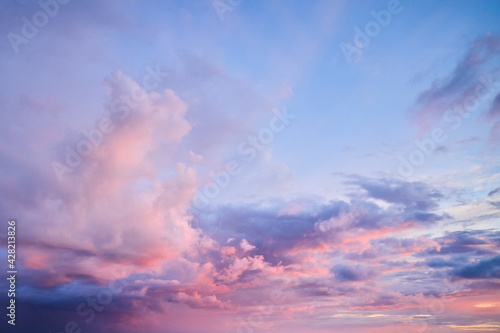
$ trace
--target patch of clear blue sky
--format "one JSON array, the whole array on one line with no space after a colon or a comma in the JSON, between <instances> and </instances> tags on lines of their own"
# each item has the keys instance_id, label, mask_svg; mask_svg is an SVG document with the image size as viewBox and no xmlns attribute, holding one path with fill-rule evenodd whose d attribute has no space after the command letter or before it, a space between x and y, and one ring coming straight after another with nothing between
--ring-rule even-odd
<instances>
[{"instance_id":1,"label":"patch of clear blue sky","mask_svg":"<svg viewBox=\"0 0 500 333\"><path fill-rule=\"evenodd\" d=\"M353 172L360 170L358 159L346 164L343 147L349 144L366 144L385 136L406 139L414 130L408 120L408 109L420 91L429 87L433 79L449 74L466 50L468 46L475 38L490 32L492 26L498 26L499 3L461 2L459 7L452 1L441 3L432 2L400 1L405 9L398 15L393 17L392 22L370 41L370 45L365 49L363 58L357 63L350 65L345 62L339 47L341 41L352 42L354 26L363 27L370 19L370 10L378 10L386 8L387 1L373 2L351 2L344 8L338 30L326 44L331 45L316 62L311 70L298 85L294 86L295 96L290 102L290 108L301 114L300 122L287 133L287 143L276 147L274 153L296 172L314 173L319 171L318 165L324 165L326 170L343 171L349 170L334 170L340 161ZM412 83L413 79L418 73L428 71L421 81Z\"/></svg>"},{"instance_id":2,"label":"patch of clear blue sky","mask_svg":"<svg viewBox=\"0 0 500 333\"><path fill-rule=\"evenodd\" d=\"M224 14L225 20L221 22L210 1L166 2L157 1L155 6L137 5L126 10L130 15L129 19L142 27L140 31L127 32L121 37L117 34L111 45L117 55L125 51L132 61L109 64L116 65L140 79L145 64L150 64L152 59L169 59L171 54L183 48L219 60L229 75L245 78L267 94L283 80L293 88L294 96L286 103L289 110L299 116L294 124L277 138L273 144L273 154L288 165L297 175L321 172L317 165L322 165L325 171L347 171L334 169L339 160L343 160L343 168L358 169L359 160L345 161L345 149L347 145L363 145L384 138L405 139L414 131L409 123L407 111L420 91L429 87L433 79L449 73L464 53L469 43L485 33L496 33L490 27L498 27L499 1L440 1L400 1L403 11L393 16L390 25L382 28L379 35L372 38L359 62L352 64L346 62L339 48L341 42L352 43L355 26L363 28L372 18L369 11L386 9L389 1L349 1L337 6L328 6L329 2L311 1L243 1L233 10ZM328 9L341 11L332 20L331 31L326 30L329 13L321 12ZM131 39L130 32L138 37ZM422 78L413 81L420 73Z\"/></svg>"}]
</instances>

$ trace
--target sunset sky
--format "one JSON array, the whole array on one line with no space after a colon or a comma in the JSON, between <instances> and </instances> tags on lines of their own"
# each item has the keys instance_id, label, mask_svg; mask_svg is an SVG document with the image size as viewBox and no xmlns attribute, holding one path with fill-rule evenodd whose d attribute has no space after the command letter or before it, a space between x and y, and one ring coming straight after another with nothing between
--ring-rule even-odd
<instances>
[{"instance_id":1,"label":"sunset sky","mask_svg":"<svg viewBox=\"0 0 500 333\"><path fill-rule=\"evenodd\" d=\"M0 160L2 276L0 287L2 309L0 331L26 333L338 333L500 332L500 1L362 0L175 0L165 1L111 0L0 0ZM16 220L16 326L7 324L7 223Z\"/></svg>"}]
</instances>

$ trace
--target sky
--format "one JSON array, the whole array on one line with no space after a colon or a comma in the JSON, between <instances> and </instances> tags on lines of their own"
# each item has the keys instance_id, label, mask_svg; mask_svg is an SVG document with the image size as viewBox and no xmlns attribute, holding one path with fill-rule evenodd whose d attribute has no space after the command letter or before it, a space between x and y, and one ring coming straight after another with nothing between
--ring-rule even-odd
<instances>
[{"instance_id":1,"label":"sky","mask_svg":"<svg viewBox=\"0 0 500 333\"><path fill-rule=\"evenodd\" d=\"M1 332L52 333L167 333L500 332L500 5L499 1L403 0L362 1L236 0L139 1L135 0L6 0L0 2L0 194L2 272L0 300L3 310ZM15 296L9 296L8 235L9 221L15 221ZM6 311L15 299L15 322Z\"/></svg>"}]
</instances>

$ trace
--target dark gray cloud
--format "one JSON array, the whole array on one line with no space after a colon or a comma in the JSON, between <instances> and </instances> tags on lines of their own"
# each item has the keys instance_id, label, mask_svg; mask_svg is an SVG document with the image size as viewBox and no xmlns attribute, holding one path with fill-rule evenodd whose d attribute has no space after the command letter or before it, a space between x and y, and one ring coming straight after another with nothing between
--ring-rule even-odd
<instances>
[{"instance_id":1,"label":"dark gray cloud","mask_svg":"<svg viewBox=\"0 0 500 333\"><path fill-rule=\"evenodd\" d=\"M406 221L412 220L418 223L428 224L451 218L448 214L444 213L440 215L433 212L439 208L439 203L445 196L441 191L426 183L422 182L410 182L394 179L377 179L351 175L346 182L357 187L362 190L362 193L353 192L352 197L361 197L377 199L395 205L394 209L400 213L392 212L392 215L397 216Z\"/></svg>"},{"instance_id":2,"label":"dark gray cloud","mask_svg":"<svg viewBox=\"0 0 500 333\"><path fill-rule=\"evenodd\" d=\"M462 254L475 255L488 255L495 254L499 249L499 244L500 232L495 230L467 230L463 231L459 231L450 233L443 237L437 238L436 241L440 244L440 248L429 249L425 251L425 255L441 255L439 256L448 255Z\"/></svg>"},{"instance_id":3,"label":"dark gray cloud","mask_svg":"<svg viewBox=\"0 0 500 333\"><path fill-rule=\"evenodd\" d=\"M357 176L350 176L348 183L356 185L365 191L368 197L385 201L389 203L403 205L406 211L415 213L432 211L439 207L439 200L443 199L444 195L440 191L425 183L421 182L409 182L393 179L373 179ZM428 216L421 215L424 219L428 219Z\"/></svg>"},{"instance_id":4,"label":"dark gray cloud","mask_svg":"<svg viewBox=\"0 0 500 333\"><path fill-rule=\"evenodd\" d=\"M358 265L353 266L353 265L338 264L334 266L331 270L335 277L335 280L339 282L349 282L362 281L369 278L372 275L370 271Z\"/></svg>"},{"instance_id":5,"label":"dark gray cloud","mask_svg":"<svg viewBox=\"0 0 500 333\"><path fill-rule=\"evenodd\" d=\"M497 55L500 50L500 36L494 35L486 35L475 40L468 51L462 59L456 66L452 73L447 77L434 81L431 88L423 92L418 98L418 102L423 103L428 103L432 101L449 99L452 96L456 96L460 93L473 88L477 77L480 74L481 66L491 60L491 57Z\"/></svg>"},{"instance_id":6,"label":"dark gray cloud","mask_svg":"<svg viewBox=\"0 0 500 333\"><path fill-rule=\"evenodd\" d=\"M497 188L493 190L491 190L488 194L488 196L492 196L500 192L500 187L498 188Z\"/></svg>"},{"instance_id":7,"label":"dark gray cloud","mask_svg":"<svg viewBox=\"0 0 500 333\"><path fill-rule=\"evenodd\" d=\"M500 55L500 35L485 35L472 42L468 50L463 57L450 74L444 76L434 80L428 89L422 92L417 98L415 105L414 114L420 126L428 126L442 116L445 112L456 109L464 109L464 103L467 98L479 99L487 95L482 92L478 93L478 86L483 81L488 81L487 76L495 74L498 70L498 58ZM495 108L489 112L494 112Z\"/></svg>"},{"instance_id":8,"label":"dark gray cloud","mask_svg":"<svg viewBox=\"0 0 500 333\"><path fill-rule=\"evenodd\" d=\"M493 101L489 112L489 117L490 119L498 117L500 114L500 94L498 94ZM497 189L498 191L498 188Z\"/></svg>"},{"instance_id":9,"label":"dark gray cloud","mask_svg":"<svg viewBox=\"0 0 500 333\"><path fill-rule=\"evenodd\" d=\"M487 260L481 260L480 262L476 263L469 264L453 270L450 274L454 277L466 279L493 279L500 278L500 255L499 255Z\"/></svg>"}]
</instances>

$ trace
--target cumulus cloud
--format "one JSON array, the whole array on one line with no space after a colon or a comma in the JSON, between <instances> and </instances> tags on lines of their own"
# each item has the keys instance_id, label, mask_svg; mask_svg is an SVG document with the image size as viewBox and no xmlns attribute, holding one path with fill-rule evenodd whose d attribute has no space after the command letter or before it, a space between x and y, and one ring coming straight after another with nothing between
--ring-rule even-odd
<instances>
[{"instance_id":1,"label":"cumulus cloud","mask_svg":"<svg viewBox=\"0 0 500 333\"><path fill-rule=\"evenodd\" d=\"M198 242L200 232L192 227L186 213L197 185L196 172L184 163L170 162L171 176L160 179L159 175L161 162L155 154L166 145L177 145L189 133L191 126L184 117L188 106L170 90L159 93L146 91L130 78L120 72L115 72L105 80L110 102L129 96L135 92L142 97L130 105L123 106L118 110L106 110L100 118L109 117L114 125L113 131L106 134L100 143L94 146L91 154L82 158L82 162L64 175L62 182L58 182L56 176L47 172L28 172L34 183L47 184L43 192L33 193L29 188L22 185L23 178L14 177L10 182L28 198L33 197L35 204L21 214L20 219L30 220L36 215L39 222L26 232L26 249L37 255L26 259L26 265L35 269L48 265L52 265L58 277L53 277L53 283L68 282L88 271L105 272L111 263L118 261L125 264L147 267L183 252ZM63 138L62 144L52 146L64 157L66 147L76 143ZM138 190L141 181L150 185ZM103 273L95 273L100 278L104 278ZM3 188L7 185L3 177ZM53 177L49 185L48 177Z\"/></svg>"},{"instance_id":2,"label":"cumulus cloud","mask_svg":"<svg viewBox=\"0 0 500 333\"><path fill-rule=\"evenodd\" d=\"M245 239L243 239L240 244L240 248L241 247L243 251L248 252L246 251L250 251L256 248L256 247L248 243L249 242Z\"/></svg>"}]
</instances>

